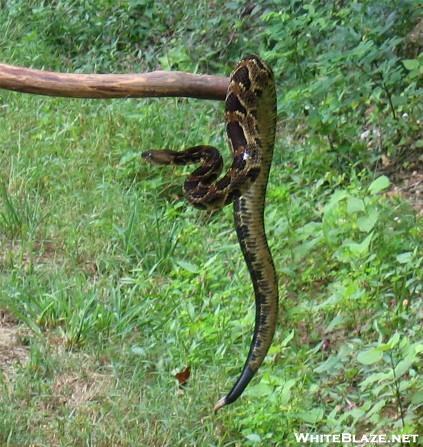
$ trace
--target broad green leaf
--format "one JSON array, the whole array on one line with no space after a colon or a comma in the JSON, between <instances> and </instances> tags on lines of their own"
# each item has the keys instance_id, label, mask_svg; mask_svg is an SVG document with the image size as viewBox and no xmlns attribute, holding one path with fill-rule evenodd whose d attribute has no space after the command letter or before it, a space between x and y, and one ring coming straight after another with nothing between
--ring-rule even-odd
<instances>
[{"instance_id":1,"label":"broad green leaf","mask_svg":"<svg viewBox=\"0 0 423 447\"><path fill-rule=\"evenodd\" d=\"M419 61L416 59L403 59L402 62L406 69L410 71L418 68L419 66Z\"/></svg>"},{"instance_id":2,"label":"broad green leaf","mask_svg":"<svg viewBox=\"0 0 423 447\"><path fill-rule=\"evenodd\" d=\"M293 251L294 255L294 260L297 262L301 260L303 258L320 242L322 238L318 237L311 240L307 241L304 242L295 247Z\"/></svg>"},{"instance_id":3,"label":"broad green leaf","mask_svg":"<svg viewBox=\"0 0 423 447\"><path fill-rule=\"evenodd\" d=\"M415 405L419 405L423 403L423 390L421 390L419 391L413 395L411 399L411 403Z\"/></svg>"},{"instance_id":4,"label":"broad green leaf","mask_svg":"<svg viewBox=\"0 0 423 447\"><path fill-rule=\"evenodd\" d=\"M333 355L328 358L325 362L321 364L316 368L313 370L317 373L320 373L328 371L335 372L336 368L336 366L339 366L339 361L338 357Z\"/></svg>"},{"instance_id":5,"label":"broad green leaf","mask_svg":"<svg viewBox=\"0 0 423 447\"><path fill-rule=\"evenodd\" d=\"M413 382L407 378L404 380L400 381L398 388L399 391L402 392L407 390L411 388L413 388Z\"/></svg>"},{"instance_id":6,"label":"broad green leaf","mask_svg":"<svg viewBox=\"0 0 423 447\"><path fill-rule=\"evenodd\" d=\"M371 348L371 349L364 351L359 352L357 356L357 360L361 363L366 365L370 365L375 363L382 359L383 353L384 352L382 352L376 348Z\"/></svg>"},{"instance_id":7,"label":"broad green leaf","mask_svg":"<svg viewBox=\"0 0 423 447\"><path fill-rule=\"evenodd\" d=\"M326 334L330 332L339 326L340 326L344 323L345 319L341 314L337 314L328 325L325 330L325 332Z\"/></svg>"},{"instance_id":8,"label":"broad green leaf","mask_svg":"<svg viewBox=\"0 0 423 447\"><path fill-rule=\"evenodd\" d=\"M279 399L282 405L284 405L288 404L291 398L291 388L296 384L297 380L295 379L289 379L283 386L281 391L279 391Z\"/></svg>"},{"instance_id":9,"label":"broad green leaf","mask_svg":"<svg viewBox=\"0 0 423 447\"><path fill-rule=\"evenodd\" d=\"M261 442L261 438L258 434L254 433L252 433L245 436L245 438L251 442L256 443Z\"/></svg>"},{"instance_id":10,"label":"broad green leaf","mask_svg":"<svg viewBox=\"0 0 423 447\"><path fill-rule=\"evenodd\" d=\"M379 214L376 210L372 210L368 215L360 217L357 220L357 224L360 230L360 231L368 233L372 230L377 222L379 215Z\"/></svg>"},{"instance_id":11,"label":"broad green leaf","mask_svg":"<svg viewBox=\"0 0 423 447\"><path fill-rule=\"evenodd\" d=\"M397 95L393 95L391 99L392 101L393 106L396 107L406 104L407 104L408 100L409 99L405 96Z\"/></svg>"},{"instance_id":12,"label":"broad green leaf","mask_svg":"<svg viewBox=\"0 0 423 447\"><path fill-rule=\"evenodd\" d=\"M396 379L400 378L403 374L407 373L416 359L415 355L410 355L405 358L398 363L395 368L395 373Z\"/></svg>"},{"instance_id":13,"label":"broad green leaf","mask_svg":"<svg viewBox=\"0 0 423 447\"><path fill-rule=\"evenodd\" d=\"M354 408L345 414L347 414L353 418L353 420L351 426L354 426L355 422L364 416L365 412L362 408ZM364 405L363 406L364 408Z\"/></svg>"},{"instance_id":14,"label":"broad green leaf","mask_svg":"<svg viewBox=\"0 0 423 447\"><path fill-rule=\"evenodd\" d=\"M392 380L393 376L391 372L386 373L382 372L378 372L380 373L375 373L368 376L365 380L360 383L360 389L364 390L370 387L371 385L373 388L375 383L382 383L386 381L387 380Z\"/></svg>"},{"instance_id":15,"label":"broad green leaf","mask_svg":"<svg viewBox=\"0 0 423 447\"><path fill-rule=\"evenodd\" d=\"M365 210L365 208L363 200L353 196L348 198L347 203L347 211L350 215L351 214L363 211Z\"/></svg>"},{"instance_id":16,"label":"broad green leaf","mask_svg":"<svg viewBox=\"0 0 423 447\"><path fill-rule=\"evenodd\" d=\"M338 202L347 197L348 197L348 195L347 191L343 190L336 190L332 195L329 200L329 201L324 208L324 212L325 214L331 210Z\"/></svg>"},{"instance_id":17,"label":"broad green leaf","mask_svg":"<svg viewBox=\"0 0 423 447\"><path fill-rule=\"evenodd\" d=\"M353 242L348 242L343 245L350 250L353 255L357 256L361 256L368 253L369 246L373 235L373 233L370 233L363 241L359 243Z\"/></svg>"},{"instance_id":18,"label":"broad green leaf","mask_svg":"<svg viewBox=\"0 0 423 447\"><path fill-rule=\"evenodd\" d=\"M183 269L191 273L198 273L200 269L194 264L190 262L182 260L177 260L176 263L179 266Z\"/></svg>"},{"instance_id":19,"label":"broad green leaf","mask_svg":"<svg viewBox=\"0 0 423 447\"><path fill-rule=\"evenodd\" d=\"M139 160L140 156L138 152L130 152L132 151L128 152L122 156L119 162L119 165L123 165L133 160ZM138 121L139 120L139 116L137 116Z\"/></svg>"},{"instance_id":20,"label":"broad green leaf","mask_svg":"<svg viewBox=\"0 0 423 447\"><path fill-rule=\"evenodd\" d=\"M422 352L423 352L423 343L414 343L412 346L412 348L416 354L418 354Z\"/></svg>"},{"instance_id":21,"label":"broad green leaf","mask_svg":"<svg viewBox=\"0 0 423 447\"><path fill-rule=\"evenodd\" d=\"M396 260L401 264L405 264L411 261L413 257L413 252L405 252L396 256Z\"/></svg>"},{"instance_id":22,"label":"broad green leaf","mask_svg":"<svg viewBox=\"0 0 423 447\"><path fill-rule=\"evenodd\" d=\"M311 236L316 236L314 237L321 235L321 230L322 224L323 223L319 222L312 221L297 229L296 232L301 240L304 240Z\"/></svg>"},{"instance_id":23,"label":"broad green leaf","mask_svg":"<svg viewBox=\"0 0 423 447\"><path fill-rule=\"evenodd\" d=\"M385 393L387 389L391 386L391 383L386 382L382 382L372 387L372 395L376 396L380 396L384 393ZM393 381L393 376L391 372L391 381Z\"/></svg>"},{"instance_id":24,"label":"broad green leaf","mask_svg":"<svg viewBox=\"0 0 423 447\"><path fill-rule=\"evenodd\" d=\"M307 423L314 424L321 420L323 418L324 412L323 408L315 408L306 412L302 412L298 414L298 417Z\"/></svg>"},{"instance_id":25,"label":"broad green leaf","mask_svg":"<svg viewBox=\"0 0 423 447\"><path fill-rule=\"evenodd\" d=\"M372 182L368 188L369 192L372 194L376 194L390 186L390 181L388 177L384 176L380 176Z\"/></svg>"},{"instance_id":26,"label":"broad green leaf","mask_svg":"<svg viewBox=\"0 0 423 447\"><path fill-rule=\"evenodd\" d=\"M378 414L383 407L384 407L386 403L386 399L382 399L376 403L368 412L365 417L369 417L374 414Z\"/></svg>"},{"instance_id":27,"label":"broad green leaf","mask_svg":"<svg viewBox=\"0 0 423 447\"><path fill-rule=\"evenodd\" d=\"M282 390L278 392L278 399L281 405L288 405L291 400L292 394L290 389L284 388Z\"/></svg>"},{"instance_id":28,"label":"broad green leaf","mask_svg":"<svg viewBox=\"0 0 423 447\"><path fill-rule=\"evenodd\" d=\"M259 384L252 386L248 388L246 394L250 396L261 397L263 397L271 395L274 391L273 387L265 383L261 382Z\"/></svg>"},{"instance_id":29,"label":"broad green leaf","mask_svg":"<svg viewBox=\"0 0 423 447\"><path fill-rule=\"evenodd\" d=\"M400 335L397 331L390 339L387 343L387 344L392 349L397 345L400 340Z\"/></svg>"}]
</instances>

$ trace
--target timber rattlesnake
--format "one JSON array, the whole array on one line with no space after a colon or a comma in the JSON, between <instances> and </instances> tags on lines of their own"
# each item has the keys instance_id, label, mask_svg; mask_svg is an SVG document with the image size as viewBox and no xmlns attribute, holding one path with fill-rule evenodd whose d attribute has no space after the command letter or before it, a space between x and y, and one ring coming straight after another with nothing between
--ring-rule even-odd
<instances>
[{"instance_id":1,"label":"timber rattlesnake","mask_svg":"<svg viewBox=\"0 0 423 447\"><path fill-rule=\"evenodd\" d=\"M215 411L227 404L234 402L242 393L262 363L271 344L277 320L278 296L277 278L270 250L267 243L264 225L264 211L266 190L274 145L276 121L276 96L274 79L272 69L256 56L248 56L240 61L231 75L225 102L225 115L226 129L233 155L233 162L225 176L217 180L223 167L222 157L216 148L209 146L196 146L180 152L168 150L154 150L142 153L143 158L152 163L181 165L196 163L201 165L186 180L184 184L185 195L191 204L200 209L218 209L233 201L235 225L238 238L254 287L256 307L255 327L249 353L240 376L229 393L215 404Z\"/></svg>"}]
</instances>

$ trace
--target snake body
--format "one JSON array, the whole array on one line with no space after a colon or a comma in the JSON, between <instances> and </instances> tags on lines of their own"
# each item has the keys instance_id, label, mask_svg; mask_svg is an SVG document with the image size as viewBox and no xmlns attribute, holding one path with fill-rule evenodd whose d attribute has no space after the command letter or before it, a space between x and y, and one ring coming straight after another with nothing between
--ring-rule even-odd
<instances>
[{"instance_id":1,"label":"snake body","mask_svg":"<svg viewBox=\"0 0 423 447\"><path fill-rule=\"evenodd\" d=\"M256 312L254 332L248 355L241 374L228 394L217 402L214 408L215 412L222 407L235 401L242 393L257 371L264 359L271 344L276 325L278 302L278 289L276 272L266 237L264 223L265 196L273 153L276 123L276 95L273 73L270 67L254 55L242 59L231 74L225 102L225 115L226 129L233 156L233 161L227 173L218 180L223 167L222 157L216 148L209 146L196 146L180 152L169 150L155 150L142 153L143 158L152 163L182 165L196 162L201 165L186 180L184 184L185 196L191 204L198 208L211 210L220 208L229 203L233 202L235 226L240 246L250 274L255 294Z\"/></svg>"}]
</instances>

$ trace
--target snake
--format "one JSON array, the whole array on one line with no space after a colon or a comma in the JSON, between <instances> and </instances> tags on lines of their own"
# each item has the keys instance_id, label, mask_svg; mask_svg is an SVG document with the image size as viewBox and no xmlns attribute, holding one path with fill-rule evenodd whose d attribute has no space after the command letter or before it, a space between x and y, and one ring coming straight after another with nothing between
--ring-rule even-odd
<instances>
[{"instance_id":1,"label":"snake","mask_svg":"<svg viewBox=\"0 0 423 447\"><path fill-rule=\"evenodd\" d=\"M214 405L215 412L238 399L254 376L264 360L272 342L276 326L278 310L278 280L271 252L266 237L264 217L265 201L270 168L272 162L276 128L276 91L273 71L269 65L255 55L249 55L240 60L230 76L225 101L225 127L233 157L231 165L223 177L220 176L223 169L223 158L215 147L203 145L196 146L180 151L165 149L142 152L143 160L158 165L177 165L200 164L186 179L183 186L185 198L196 208L208 210L217 210L232 202L235 227L239 244L251 278L255 297L255 324L249 351L241 373L230 391Z\"/></svg>"}]
</instances>

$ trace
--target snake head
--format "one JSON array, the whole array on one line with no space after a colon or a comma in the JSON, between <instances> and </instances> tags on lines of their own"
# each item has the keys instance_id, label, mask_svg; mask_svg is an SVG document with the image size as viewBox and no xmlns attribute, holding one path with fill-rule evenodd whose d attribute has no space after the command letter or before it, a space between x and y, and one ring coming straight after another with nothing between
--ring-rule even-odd
<instances>
[{"instance_id":1,"label":"snake head","mask_svg":"<svg viewBox=\"0 0 423 447\"><path fill-rule=\"evenodd\" d=\"M147 151L142 153L141 154L141 158L142 158L148 162L152 162L152 151Z\"/></svg>"},{"instance_id":2,"label":"snake head","mask_svg":"<svg viewBox=\"0 0 423 447\"><path fill-rule=\"evenodd\" d=\"M152 151L147 151L142 153L141 156L143 159L150 163L161 165L170 164L172 161L174 157L173 156L173 152L168 150L150 150Z\"/></svg>"}]
</instances>

